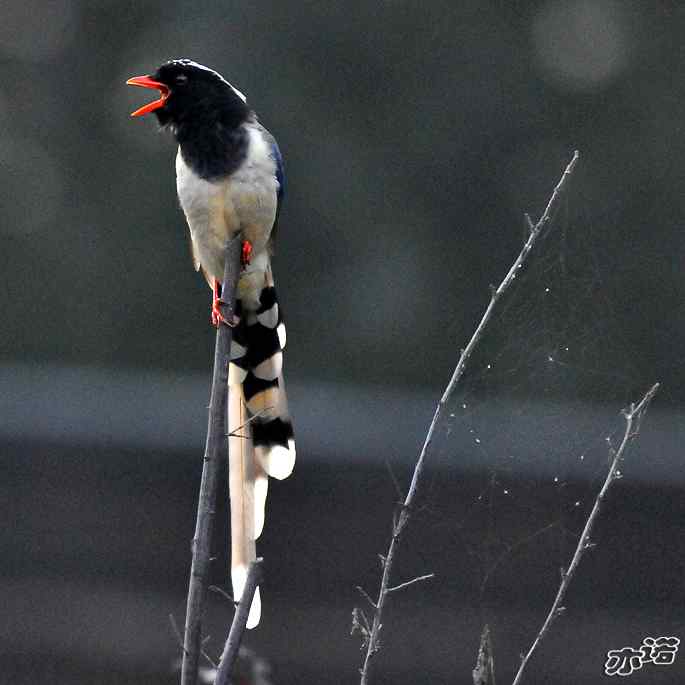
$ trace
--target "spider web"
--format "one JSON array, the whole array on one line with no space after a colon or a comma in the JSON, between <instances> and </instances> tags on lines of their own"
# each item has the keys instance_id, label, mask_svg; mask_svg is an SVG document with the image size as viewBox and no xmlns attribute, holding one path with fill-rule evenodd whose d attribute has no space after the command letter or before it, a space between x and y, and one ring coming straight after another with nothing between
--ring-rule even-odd
<instances>
[{"instance_id":1,"label":"spider web","mask_svg":"<svg viewBox=\"0 0 685 685\"><path fill-rule=\"evenodd\" d=\"M466 588L485 607L503 600L529 602L532 590L559 585L559 568L567 565L608 468L610 447L618 443L625 427L619 410L642 397L649 383L633 361L638 355L626 345L618 314L620 299L609 264L612 258L606 230L578 216L571 219L566 205L538 243L527 264L500 302L450 401L447 420L439 426L406 548L414 550L403 557L402 575L411 575L415 568L435 570L445 580L438 594L458 588L462 598ZM408 557L417 552L421 558L406 566ZM436 564L435 544L442 552Z\"/></svg>"}]
</instances>

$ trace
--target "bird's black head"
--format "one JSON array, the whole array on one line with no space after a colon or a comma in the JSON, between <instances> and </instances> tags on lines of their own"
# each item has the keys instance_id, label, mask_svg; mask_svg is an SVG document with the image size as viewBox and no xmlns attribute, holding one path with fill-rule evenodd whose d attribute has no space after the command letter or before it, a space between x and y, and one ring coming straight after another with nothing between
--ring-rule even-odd
<instances>
[{"instance_id":1,"label":"bird's black head","mask_svg":"<svg viewBox=\"0 0 685 685\"><path fill-rule=\"evenodd\" d=\"M189 125L203 128L218 124L230 128L236 128L248 118L250 111L242 94L234 88L217 72L187 59L180 59L163 63L153 75L136 77L128 80L128 84L157 89L162 94L159 99L144 106L132 113L132 116L139 116L154 111L161 125L171 127L178 135L179 129Z\"/></svg>"}]
</instances>

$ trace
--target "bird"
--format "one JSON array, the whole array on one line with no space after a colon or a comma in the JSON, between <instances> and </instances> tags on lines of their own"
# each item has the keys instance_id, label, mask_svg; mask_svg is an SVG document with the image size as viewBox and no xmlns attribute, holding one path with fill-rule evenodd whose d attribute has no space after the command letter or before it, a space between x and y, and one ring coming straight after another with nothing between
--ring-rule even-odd
<instances>
[{"instance_id":1,"label":"bird","mask_svg":"<svg viewBox=\"0 0 685 685\"><path fill-rule=\"evenodd\" d=\"M159 90L160 97L132 112L133 118L154 112L161 127L170 130L178 144L175 162L177 194L189 228L191 254L195 269L202 272L212 291L211 324L232 326L233 330L228 376L229 485L231 530L231 573L234 601L241 600L250 562L256 558L256 541L263 529L269 476L283 480L293 471L296 456L292 422L288 408L282 369L286 334L271 267L274 237L283 197L285 180L283 159L276 140L262 124L248 104L245 95L214 70L188 59L173 59L162 64L153 74L127 79L129 85ZM225 319L220 310L226 242L241 233L241 269L236 289L235 313L231 321ZM258 588L249 612L248 629L259 624L261 613L261 600Z\"/></svg>"}]
</instances>

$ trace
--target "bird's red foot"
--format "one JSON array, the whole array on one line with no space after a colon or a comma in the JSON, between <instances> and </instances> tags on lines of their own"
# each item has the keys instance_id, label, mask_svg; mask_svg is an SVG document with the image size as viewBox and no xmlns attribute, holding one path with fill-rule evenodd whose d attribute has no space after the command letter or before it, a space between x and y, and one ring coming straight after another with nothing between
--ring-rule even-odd
<instances>
[{"instance_id":1,"label":"bird's red foot","mask_svg":"<svg viewBox=\"0 0 685 685\"><path fill-rule=\"evenodd\" d=\"M251 243L248 239L242 242L241 262L244 267L249 265L252 257L253 248Z\"/></svg>"},{"instance_id":2,"label":"bird's red foot","mask_svg":"<svg viewBox=\"0 0 685 685\"><path fill-rule=\"evenodd\" d=\"M213 326L218 328L222 322L227 325L231 325L222 314L220 309L220 305L223 304L223 300L217 299L212 301L211 316L211 322Z\"/></svg>"},{"instance_id":3,"label":"bird's red foot","mask_svg":"<svg viewBox=\"0 0 685 685\"><path fill-rule=\"evenodd\" d=\"M213 293L211 311L211 322L214 327L218 328L222 323L230 327L236 326L239 322L239 318L234 315L231 321L225 318L221 310L221 305L226 304L221 298L221 284L215 279L212 289Z\"/></svg>"}]
</instances>

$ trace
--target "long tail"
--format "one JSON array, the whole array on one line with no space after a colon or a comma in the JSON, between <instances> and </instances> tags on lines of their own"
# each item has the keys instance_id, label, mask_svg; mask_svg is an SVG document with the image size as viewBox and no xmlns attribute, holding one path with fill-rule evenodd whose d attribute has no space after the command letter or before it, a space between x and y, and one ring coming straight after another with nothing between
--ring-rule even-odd
<instances>
[{"instance_id":1,"label":"long tail","mask_svg":"<svg viewBox=\"0 0 685 685\"><path fill-rule=\"evenodd\" d=\"M295 452L292 424L289 414L282 372L283 349L286 341L284 326L274 287L268 256L264 254L257 257L242 275L238 285L236 311L239 321L234 330L229 371L230 396L229 405L229 483L231 506L231 574L235 602L242 596L249 564L256 556L255 541L262 532L269 475L282 480L291 474L294 466ZM247 627L252 628L259 624L261 609L260 597L258 588L249 615Z\"/></svg>"}]
</instances>

